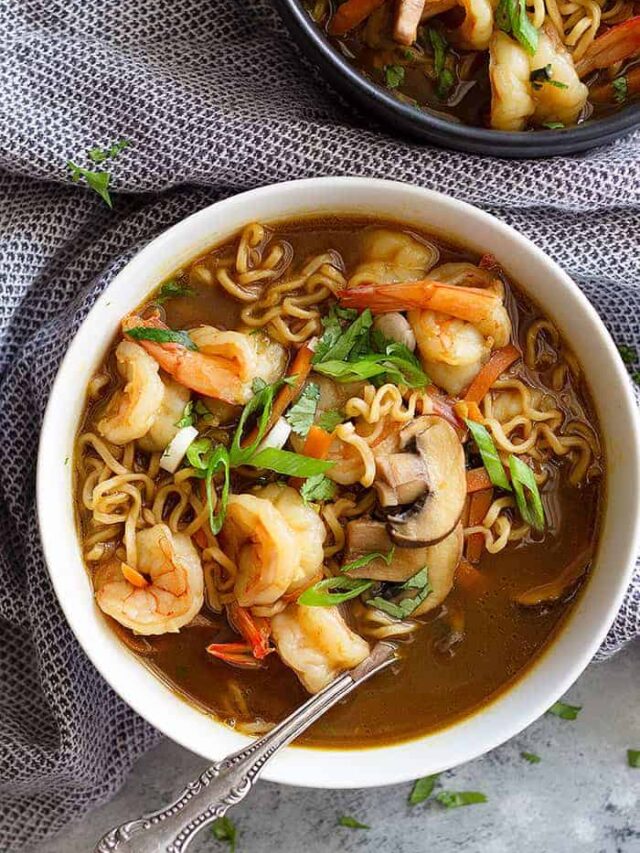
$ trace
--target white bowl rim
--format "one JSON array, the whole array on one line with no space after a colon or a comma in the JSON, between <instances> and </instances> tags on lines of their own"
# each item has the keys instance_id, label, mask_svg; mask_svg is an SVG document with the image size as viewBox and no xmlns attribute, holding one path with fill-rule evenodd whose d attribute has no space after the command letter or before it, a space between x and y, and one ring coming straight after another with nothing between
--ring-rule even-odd
<instances>
[{"instance_id":1,"label":"white bowl rim","mask_svg":"<svg viewBox=\"0 0 640 853\"><path fill-rule=\"evenodd\" d=\"M348 194L355 202L343 205L339 216L358 215L358 195L374 192L403 195L408 204L432 205L469 221L461 226L460 233L472 223L485 226L519 251L545 266L572 301L595 336L607 363L608 379L618 394L628 442L625 453L633 505L628 514L625 542L618 545L621 552L617 580L599 624L590 637L563 644L571 658L554 680L553 688L531 695L526 708L509 712L506 721L496 711L524 687L560 645L576 615L574 610L550 645L505 692L479 710L442 730L410 740L366 749L343 750L298 747L285 749L265 770L264 779L301 786L340 788L367 787L398 783L452 767L487 752L522 731L569 689L597 651L618 611L634 570L635 558L640 546L640 430L630 381L612 339L588 299L558 265L524 236L486 212L444 194L399 182L373 178L331 177L296 180L250 190L216 202L185 218L153 239L121 270L96 301L71 342L53 384L43 422L39 446L36 491L41 538L47 566L58 601L76 638L98 671L129 706L167 736L209 760L219 760L225 753L246 745L249 739L226 728L172 693L117 640L119 650L107 658L92 645L93 631L74 607L74 602L67 594L71 588L66 559L57 553L63 501L50 501L51 466L46 449L55 443L65 417L62 394L75 364L81 361L93 318L108 305L108 296L135 274L162 247L184 237L213 214L240 206L249 211L267 197L277 195L283 208L288 194L312 198L323 191ZM56 483L70 482L69 465L63 473L53 468ZM216 733L209 740L196 718L200 718ZM312 216L313 210L299 202L300 216ZM478 720L488 720L484 734L478 735ZM294 215L270 216L268 220L291 219ZM214 246L226 238L222 233L209 244ZM180 728L173 722L176 716L188 724ZM142 682L149 695L136 688ZM449 234L464 247L465 240ZM130 666L134 659L140 673ZM445 747L434 746L444 738ZM411 226L410 215L403 220ZM159 686L155 690L149 678ZM430 748L433 756L425 758Z\"/></svg>"}]
</instances>

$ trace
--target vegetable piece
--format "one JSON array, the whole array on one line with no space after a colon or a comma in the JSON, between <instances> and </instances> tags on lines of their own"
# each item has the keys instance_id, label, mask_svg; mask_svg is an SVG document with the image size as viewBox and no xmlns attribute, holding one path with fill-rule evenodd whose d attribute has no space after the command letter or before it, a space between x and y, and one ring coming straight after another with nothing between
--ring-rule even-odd
<instances>
[{"instance_id":1,"label":"vegetable piece","mask_svg":"<svg viewBox=\"0 0 640 853\"><path fill-rule=\"evenodd\" d=\"M396 619L403 619L412 615L432 591L429 579L427 566L426 566L409 579L400 585L393 585L393 592L396 600L390 600L381 596L375 596L367 600L366 604L384 612ZM408 592L413 594L404 596Z\"/></svg>"},{"instance_id":2,"label":"vegetable piece","mask_svg":"<svg viewBox=\"0 0 640 853\"><path fill-rule=\"evenodd\" d=\"M336 484L323 474L318 474L310 477L303 481L299 489L301 496L305 502L316 502L332 500L334 498L336 490Z\"/></svg>"},{"instance_id":3,"label":"vegetable piece","mask_svg":"<svg viewBox=\"0 0 640 853\"><path fill-rule=\"evenodd\" d=\"M302 437L306 437L313 423L320 395L320 389L318 385L310 382L303 390L297 400L288 410L285 416L286 420L290 425L294 433Z\"/></svg>"},{"instance_id":4,"label":"vegetable piece","mask_svg":"<svg viewBox=\"0 0 640 853\"><path fill-rule=\"evenodd\" d=\"M273 425L285 412L301 391L311 368L311 363L314 353L307 345L299 349L290 366L289 373L291 377L295 376L295 384L286 383L278 393L270 409L263 433L268 431ZM258 433L257 427L243 441L243 447L255 444Z\"/></svg>"},{"instance_id":5,"label":"vegetable piece","mask_svg":"<svg viewBox=\"0 0 640 853\"><path fill-rule=\"evenodd\" d=\"M71 172L71 177L72 181L77 182L82 178L86 180L88 187L97 193L111 209L113 206L109 191L110 176L108 172L88 170L77 165L71 161L68 161L67 166Z\"/></svg>"},{"instance_id":6,"label":"vegetable piece","mask_svg":"<svg viewBox=\"0 0 640 853\"><path fill-rule=\"evenodd\" d=\"M477 596L485 592L489 586L486 578L480 570L471 564L467 559L460 560L456 570L455 579L456 584L466 591Z\"/></svg>"},{"instance_id":7,"label":"vegetable piece","mask_svg":"<svg viewBox=\"0 0 640 853\"><path fill-rule=\"evenodd\" d=\"M533 764L538 763L542 760L539 756L530 752L523 751L520 756L525 760Z\"/></svg>"},{"instance_id":8,"label":"vegetable piece","mask_svg":"<svg viewBox=\"0 0 640 853\"><path fill-rule=\"evenodd\" d=\"M158 343L175 343L193 351L197 351L197 346L186 331L174 330L166 328L161 328L141 326L126 329L126 335L135 340L147 340Z\"/></svg>"},{"instance_id":9,"label":"vegetable piece","mask_svg":"<svg viewBox=\"0 0 640 853\"><path fill-rule=\"evenodd\" d=\"M354 829L362 829L366 830L370 829L370 826L360 822L356 819L351 816L345 815L338 818L338 825L344 827Z\"/></svg>"},{"instance_id":10,"label":"vegetable piece","mask_svg":"<svg viewBox=\"0 0 640 853\"><path fill-rule=\"evenodd\" d=\"M179 297L185 297L194 295L195 291L191 288L175 280L171 280L164 283L154 301L159 304L163 304L168 300Z\"/></svg>"},{"instance_id":11,"label":"vegetable piece","mask_svg":"<svg viewBox=\"0 0 640 853\"><path fill-rule=\"evenodd\" d=\"M467 791L460 792L442 791L437 794L435 798L439 803L447 808L455 808L468 805L487 802L487 796L479 792Z\"/></svg>"},{"instance_id":12,"label":"vegetable piece","mask_svg":"<svg viewBox=\"0 0 640 853\"><path fill-rule=\"evenodd\" d=\"M142 573L130 566L126 562L121 562L121 570L124 578L136 588L144 588L148 586L149 582Z\"/></svg>"},{"instance_id":13,"label":"vegetable piece","mask_svg":"<svg viewBox=\"0 0 640 853\"><path fill-rule=\"evenodd\" d=\"M557 88L564 89L568 89L568 84L553 79L553 67L551 63L549 63L543 67L533 70L530 74L530 79L533 90L540 90L545 83L552 85Z\"/></svg>"},{"instance_id":14,"label":"vegetable piece","mask_svg":"<svg viewBox=\"0 0 640 853\"><path fill-rule=\"evenodd\" d=\"M292 431L290 424L283 418L279 418L274 425L261 442L258 448L258 452L269 447L273 448L282 449L286 443Z\"/></svg>"},{"instance_id":15,"label":"vegetable piece","mask_svg":"<svg viewBox=\"0 0 640 853\"><path fill-rule=\"evenodd\" d=\"M226 816L224 816L215 820L212 825L212 833L216 840L229 843L229 853L235 853L236 849L237 834L237 830L231 819Z\"/></svg>"},{"instance_id":16,"label":"vegetable piece","mask_svg":"<svg viewBox=\"0 0 640 853\"><path fill-rule=\"evenodd\" d=\"M383 4L386 0L348 0L341 4L333 16L329 24L328 29L329 34L333 36L342 36L362 23L369 15Z\"/></svg>"},{"instance_id":17,"label":"vegetable piece","mask_svg":"<svg viewBox=\"0 0 640 853\"><path fill-rule=\"evenodd\" d=\"M482 368L468 388L464 396L465 401L480 403L496 380L521 356L520 351L512 344L505 347L495 350L489 360Z\"/></svg>"},{"instance_id":18,"label":"vegetable piece","mask_svg":"<svg viewBox=\"0 0 640 853\"><path fill-rule=\"evenodd\" d=\"M194 411L194 400L189 400L184 408L182 416L175 424L176 427L180 428L194 425L196 418Z\"/></svg>"},{"instance_id":19,"label":"vegetable piece","mask_svg":"<svg viewBox=\"0 0 640 853\"><path fill-rule=\"evenodd\" d=\"M518 457L512 454L509 457L509 464L513 489L520 514L524 521L529 524L537 530L543 530L545 523L545 515L538 487L532 469Z\"/></svg>"},{"instance_id":20,"label":"vegetable piece","mask_svg":"<svg viewBox=\"0 0 640 853\"><path fill-rule=\"evenodd\" d=\"M536 52L538 44L538 31L531 22L527 13L525 0L500 0L496 13L496 21L498 28L507 33L511 33L523 46L532 57Z\"/></svg>"},{"instance_id":21,"label":"vegetable piece","mask_svg":"<svg viewBox=\"0 0 640 853\"><path fill-rule=\"evenodd\" d=\"M565 123L558 121L551 121L547 122L543 122L542 127L549 129L561 129L565 128Z\"/></svg>"},{"instance_id":22,"label":"vegetable piece","mask_svg":"<svg viewBox=\"0 0 640 853\"><path fill-rule=\"evenodd\" d=\"M257 468L265 468L283 475L302 478L306 478L324 473L332 467L334 462L314 459L289 451L268 447L257 452L245 463Z\"/></svg>"},{"instance_id":23,"label":"vegetable piece","mask_svg":"<svg viewBox=\"0 0 640 853\"><path fill-rule=\"evenodd\" d=\"M417 38L417 32L425 4L424 0L399 0L396 4L393 33L394 41L402 45L409 46L413 44ZM413 53L407 50L403 52L406 58L410 60L413 58Z\"/></svg>"},{"instance_id":24,"label":"vegetable piece","mask_svg":"<svg viewBox=\"0 0 640 853\"><path fill-rule=\"evenodd\" d=\"M320 414L317 420L316 427L328 433L332 433L338 425L344 421L344 415L340 412L336 410L330 410Z\"/></svg>"},{"instance_id":25,"label":"vegetable piece","mask_svg":"<svg viewBox=\"0 0 640 853\"><path fill-rule=\"evenodd\" d=\"M486 468L482 467L483 468L477 468L466 471L467 493L473 493L479 491L488 489L492 487L492 483Z\"/></svg>"},{"instance_id":26,"label":"vegetable piece","mask_svg":"<svg viewBox=\"0 0 640 853\"><path fill-rule=\"evenodd\" d=\"M397 65L388 65L384 67L385 81L388 88L394 89L401 85L404 80L405 74L405 70L403 66Z\"/></svg>"},{"instance_id":27,"label":"vegetable piece","mask_svg":"<svg viewBox=\"0 0 640 853\"><path fill-rule=\"evenodd\" d=\"M548 710L548 713L566 720L576 720L583 706L575 706L559 701L553 704Z\"/></svg>"},{"instance_id":28,"label":"vegetable piece","mask_svg":"<svg viewBox=\"0 0 640 853\"><path fill-rule=\"evenodd\" d=\"M503 465L491 436L487 429L483 425L470 420L464 420L469 429L478 449L484 465L489 475L492 484L500 488L510 491L512 490Z\"/></svg>"},{"instance_id":29,"label":"vegetable piece","mask_svg":"<svg viewBox=\"0 0 640 853\"><path fill-rule=\"evenodd\" d=\"M308 606L333 606L357 597L372 586L372 581L355 579L343 576L337 576L323 579L304 591L298 598L297 603Z\"/></svg>"},{"instance_id":30,"label":"vegetable piece","mask_svg":"<svg viewBox=\"0 0 640 853\"><path fill-rule=\"evenodd\" d=\"M175 473L180 465L187 451L190 446L198 436L198 430L192 425L181 427L165 449L160 459L159 466L163 469L171 473Z\"/></svg>"},{"instance_id":31,"label":"vegetable piece","mask_svg":"<svg viewBox=\"0 0 640 853\"><path fill-rule=\"evenodd\" d=\"M478 423L483 423L484 417L477 403L473 401L468 402L463 400L453 403L453 410L458 418L460 418L462 421L471 420Z\"/></svg>"},{"instance_id":32,"label":"vegetable piece","mask_svg":"<svg viewBox=\"0 0 640 853\"><path fill-rule=\"evenodd\" d=\"M332 435L324 429L318 426L313 425L308 432L306 440L303 446L303 455L319 459L324 459L327 457L332 440Z\"/></svg>"},{"instance_id":33,"label":"vegetable piece","mask_svg":"<svg viewBox=\"0 0 640 853\"><path fill-rule=\"evenodd\" d=\"M105 149L97 146L90 149L87 153L89 159L96 163L116 157L120 152L130 145L129 141L125 139L120 139Z\"/></svg>"},{"instance_id":34,"label":"vegetable piece","mask_svg":"<svg viewBox=\"0 0 640 853\"><path fill-rule=\"evenodd\" d=\"M610 28L592 42L575 66L578 74L582 79L597 69L606 68L640 53L640 14Z\"/></svg>"},{"instance_id":35,"label":"vegetable piece","mask_svg":"<svg viewBox=\"0 0 640 853\"><path fill-rule=\"evenodd\" d=\"M627 752L627 758L628 766L634 768L640 768L640 750L628 749Z\"/></svg>"},{"instance_id":36,"label":"vegetable piece","mask_svg":"<svg viewBox=\"0 0 640 853\"><path fill-rule=\"evenodd\" d=\"M252 647L247 643L236 642L232 643L209 644L206 648L207 653L229 664L248 669L257 669L262 667L262 663L254 657Z\"/></svg>"},{"instance_id":37,"label":"vegetable piece","mask_svg":"<svg viewBox=\"0 0 640 853\"><path fill-rule=\"evenodd\" d=\"M342 565L340 571L346 573L365 567L375 559L381 559L389 566L391 562L396 549L393 545L388 552L384 553L379 551L375 551L365 554L358 558Z\"/></svg>"},{"instance_id":38,"label":"vegetable piece","mask_svg":"<svg viewBox=\"0 0 640 853\"><path fill-rule=\"evenodd\" d=\"M419 804L429 798L433 790L439 774L433 774L416 780L408 798L408 803L413 806Z\"/></svg>"},{"instance_id":39,"label":"vegetable piece","mask_svg":"<svg viewBox=\"0 0 640 853\"><path fill-rule=\"evenodd\" d=\"M556 578L547 583L535 586L516 596L514 600L521 606L534 607L544 603L551 603L558 600L576 585L588 570L592 557L592 548L588 547L575 557Z\"/></svg>"},{"instance_id":40,"label":"vegetable piece","mask_svg":"<svg viewBox=\"0 0 640 853\"><path fill-rule=\"evenodd\" d=\"M446 98L448 91L455 81L453 74L450 69L445 66L448 47L448 43L440 31L433 27L429 27L428 32L429 40L433 50L434 56L434 69L436 76L438 97L442 100Z\"/></svg>"},{"instance_id":41,"label":"vegetable piece","mask_svg":"<svg viewBox=\"0 0 640 853\"><path fill-rule=\"evenodd\" d=\"M383 522L365 518L358 518L348 521L345 529L346 537L346 547L343 558L345 563L341 571L348 572L351 577L362 577L378 581L403 582L415 575L427 562L428 548L398 548L393 545Z\"/></svg>"},{"instance_id":42,"label":"vegetable piece","mask_svg":"<svg viewBox=\"0 0 640 853\"><path fill-rule=\"evenodd\" d=\"M480 526L493 501L493 489L487 489L475 492L470 497L468 527ZM468 536L466 542L466 558L472 564L478 563L481 556L485 541L483 534L479 532Z\"/></svg>"},{"instance_id":43,"label":"vegetable piece","mask_svg":"<svg viewBox=\"0 0 640 853\"><path fill-rule=\"evenodd\" d=\"M234 601L227 605L227 614L232 625L243 637L251 647L253 656L259 661L275 650L269 642L271 632L269 621L264 618L253 616L250 611Z\"/></svg>"}]
</instances>

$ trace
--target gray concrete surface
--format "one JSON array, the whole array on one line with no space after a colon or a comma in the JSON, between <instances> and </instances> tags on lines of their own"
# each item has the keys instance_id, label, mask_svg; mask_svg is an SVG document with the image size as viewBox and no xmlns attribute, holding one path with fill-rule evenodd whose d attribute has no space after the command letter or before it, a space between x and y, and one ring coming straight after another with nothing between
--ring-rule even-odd
<instances>
[{"instance_id":1,"label":"gray concrete surface","mask_svg":"<svg viewBox=\"0 0 640 853\"><path fill-rule=\"evenodd\" d=\"M231 813L239 832L237 853L340 853L380 851L384 853L559 853L640 853L640 770L627 767L626 749L640 749L640 644L636 643L608 663L591 666L566 696L568 702L584 705L578 720L572 722L545 715L516 738L482 758L442 775L441 786L454 790L480 790L488 796L488 803L448 811L433 801L411 808L406 803L411 784L370 790L338 791L299 789L261 782L250 798ZM120 795L59 837L29 853L90 853L97 838L109 827L168 801L205 766L200 758L167 741L139 761ZM229 849L205 830L192 849L194 853L224 853ZM372 826L369 831L337 827L337 817L347 813ZM539 754L540 764L528 764L519 754L524 750Z\"/></svg>"}]
</instances>

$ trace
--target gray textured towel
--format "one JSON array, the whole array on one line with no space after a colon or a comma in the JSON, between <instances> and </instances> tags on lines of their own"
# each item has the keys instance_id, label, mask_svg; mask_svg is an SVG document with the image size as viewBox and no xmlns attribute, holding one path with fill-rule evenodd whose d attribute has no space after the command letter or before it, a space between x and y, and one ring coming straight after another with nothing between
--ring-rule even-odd
<instances>
[{"instance_id":1,"label":"gray textured towel","mask_svg":"<svg viewBox=\"0 0 640 853\"><path fill-rule=\"evenodd\" d=\"M178 219L225 195L265 183L306 176L338 174L373 175L415 182L485 207L537 242L581 284L619 343L640 344L640 132L585 156L541 162L498 162L425 148L389 138L335 96L300 58L266 0L0 0L0 408L0 673L0 850L15 849L45 837L117 790L133 760L159 736L119 700L96 673L71 634L56 603L40 551L34 504L34 475L38 433L52 379L69 340L96 297L137 248ZM97 196L70 183L66 160L84 163L86 149L124 137L133 143L113 164L115 210L111 212ZM640 631L640 577L601 652L607 656Z\"/></svg>"}]
</instances>

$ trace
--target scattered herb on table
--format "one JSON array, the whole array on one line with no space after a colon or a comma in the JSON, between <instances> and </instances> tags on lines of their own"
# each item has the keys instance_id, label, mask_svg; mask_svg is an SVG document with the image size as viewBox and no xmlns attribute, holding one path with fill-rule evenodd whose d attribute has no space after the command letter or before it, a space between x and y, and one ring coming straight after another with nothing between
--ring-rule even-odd
<instances>
[{"instance_id":1,"label":"scattered herb on table","mask_svg":"<svg viewBox=\"0 0 640 853\"><path fill-rule=\"evenodd\" d=\"M362 829L366 830L370 829L370 826L362 823L351 816L345 815L338 818L338 825L344 827L354 829Z\"/></svg>"},{"instance_id":2,"label":"scattered herb on table","mask_svg":"<svg viewBox=\"0 0 640 853\"><path fill-rule=\"evenodd\" d=\"M433 774L416 780L408 798L408 803L413 806L421 803L429 798L432 793L439 774Z\"/></svg>"},{"instance_id":3,"label":"scattered herb on table","mask_svg":"<svg viewBox=\"0 0 640 853\"><path fill-rule=\"evenodd\" d=\"M107 148L103 148L96 146L90 149L87 153L88 158L94 162L97 163L116 157L122 150L130 145L129 141L125 139L120 139Z\"/></svg>"},{"instance_id":4,"label":"scattered herb on table","mask_svg":"<svg viewBox=\"0 0 640 853\"><path fill-rule=\"evenodd\" d=\"M531 752L523 751L521 753L521 757L528 762L532 764L538 763L542 760L539 756Z\"/></svg>"},{"instance_id":5,"label":"scattered herb on table","mask_svg":"<svg viewBox=\"0 0 640 853\"><path fill-rule=\"evenodd\" d=\"M212 825L212 834L217 841L225 842L228 844L230 853L235 853L236 849L237 834L237 828L230 818L224 816L216 820Z\"/></svg>"},{"instance_id":6,"label":"scattered herb on table","mask_svg":"<svg viewBox=\"0 0 640 853\"><path fill-rule=\"evenodd\" d=\"M82 167L71 161L67 161L67 167L71 173L71 178L75 183L84 178L88 187L96 192L111 209L113 205L109 190L110 178L109 172L102 170L95 170ZM115 157L130 143L126 140L119 140L107 148L93 147L87 153L87 158L93 162L98 163Z\"/></svg>"},{"instance_id":7,"label":"scattered herb on table","mask_svg":"<svg viewBox=\"0 0 640 853\"><path fill-rule=\"evenodd\" d=\"M638 356L637 351L634 347L624 344L619 344L617 348L622 359L625 364L628 365L632 364L638 360Z\"/></svg>"},{"instance_id":8,"label":"scattered herb on table","mask_svg":"<svg viewBox=\"0 0 640 853\"><path fill-rule=\"evenodd\" d=\"M441 791L434 797L438 802L447 808L455 808L474 804L487 802L487 796L479 792L469 791L456 792L448 791Z\"/></svg>"},{"instance_id":9,"label":"scattered herb on table","mask_svg":"<svg viewBox=\"0 0 640 853\"><path fill-rule=\"evenodd\" d=\"M576 720L583 706L575 706L558 701L551 706L547 712L564 720Z\"/></svg>"},{"instance_id":10,"label":"scattered herb on table","mask_svg":"<svg viewBox=\"0 0 640 853\"><path fill-rule=\"evenodd\" d=\"M640 750L628 749L627 752L627 760L629 767L636 768L640 768Z\"/></svg>"}]
</instances>

